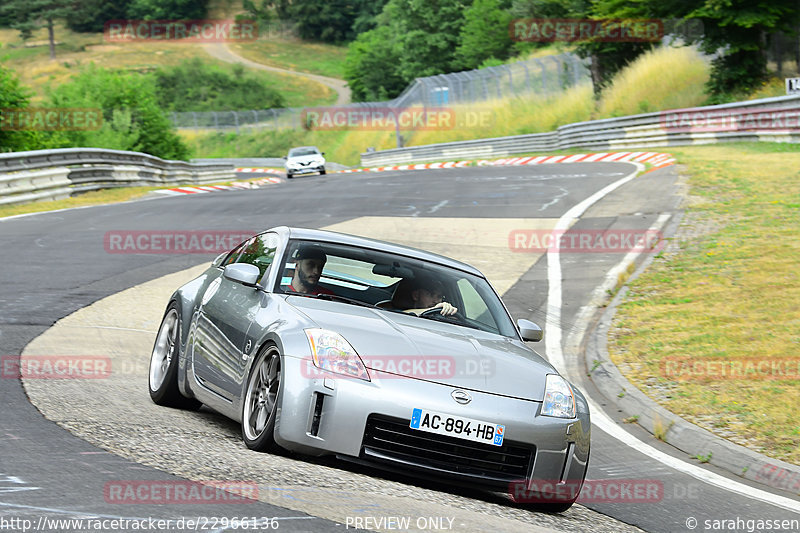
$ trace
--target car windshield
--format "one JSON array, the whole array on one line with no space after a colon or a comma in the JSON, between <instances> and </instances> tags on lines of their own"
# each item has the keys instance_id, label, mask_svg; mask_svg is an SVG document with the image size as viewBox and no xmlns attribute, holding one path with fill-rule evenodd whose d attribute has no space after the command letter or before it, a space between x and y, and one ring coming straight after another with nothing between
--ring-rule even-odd
<instances>
[{"instance_id":1,"label":"car windshield","mask_svg":"<svg viewBox=\"0 0 800 533\"><path fill-rule=\"evenodd\" d=\"M446 318L437 311L421 315L419 320L436 320L511 337L517 337L516 329L495 292L484 278L457 269L410 257L367 248L311 241L291 240L279 268L280 275L275 288L276 292L340 301L344 303L375 307L389 313L402 313L414 307L409 300L409 292L420 287L437 300L447 302L458 308L458 313ZM293 285L299 262L308 258L314 259L323 266L315 288L307 293L299 292L304 286L298 282Z\"/></svg>"},{"instance_id":2,"label":"car windshield","mask_svg":"<svg viewBox=\"0 0 800 533\"><path fill-rule=\"evenodd\" d=\"M311 155L319 155L319 151L315 148L311 147L300 147L302 148L297 148L290 150L288 156L293 157Z\"/></svg>"}]
</instances>

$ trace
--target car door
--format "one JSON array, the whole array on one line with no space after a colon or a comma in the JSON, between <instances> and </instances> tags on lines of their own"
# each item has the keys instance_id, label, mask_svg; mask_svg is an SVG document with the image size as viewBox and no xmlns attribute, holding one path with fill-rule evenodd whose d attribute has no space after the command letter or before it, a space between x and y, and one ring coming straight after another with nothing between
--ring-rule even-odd
<instances>
[{"instance_id":1,"label":"car door","mask_svg":"<svg viewBox=\"0 0 800 533\"><path fill-rule=\"evenodd\" d=\"M192 353L195 375L202 385L231 402L238 393L246 360L243 354L249 350L245 343L245 337L249 327L262 305L263 292L228 279L221 275L209 287L203 297L198 312ZM245 242L230 255L223 265L238 263L253 264L259 268L261 281L263 281L272 263L279 240L275 233L263 233Z\"/></svg>"}]
</instances>

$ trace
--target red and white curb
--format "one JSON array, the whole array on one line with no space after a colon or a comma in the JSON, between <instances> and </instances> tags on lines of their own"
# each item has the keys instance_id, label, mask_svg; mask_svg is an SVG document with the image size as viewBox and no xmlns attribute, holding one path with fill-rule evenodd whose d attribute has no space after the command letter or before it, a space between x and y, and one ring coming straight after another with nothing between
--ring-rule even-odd
<instances>
[{"instance_id":1,"label":"red and white curb","mask_svg":"<svg viewBox=\"0 0 800 533\"><path fill-rule=\"evenodd\" d=\"M511 165L515 166L545 164L591 162L634 162L647 163L653 166L652 170L674 164L676 160L671 154L656 152L603 152L599 153L564 155L519 157L495 160L494 161L482 160L475 161L477 166Z\"/></svg>"},{"instance_id":2,"label":"red and white curb","mask_svg":"<svg viewBox=\"0 0 800 533\"><path fill-rule=\"evenodd\" d=\"M602 152L597 153L565 155L516 157L491 160L481 159L473 161L469 160L401 165L359 168L336 171L330 173L348 173L461 168L472 166L516 166L563 163L598 162L637 162L649 164L653 166L648 172L674 164L676 160L671 154L658 152ZM254 189L266 184L275 184L284 181L276 177L272 177L246 182L235 182L228 186L203 186L181 187L156 191L163 194L173 195L182 194L193 194L235 189ZM280 169L255 167L239 167L234 170L238 173L275 173L285 176L285 172Z\"/></svg>"},{"instance_id":3,"label":"red and white curb","mask_svg":"<svg viewBox=\"0 0 800 533\"><path fill-rule=\"evenodd\" d=\"M248 182L234 182L229 185L201 186L189 186L153 191L157 193L169 195L192 194L198 194L222 191L248 189L255 189L259 188L263 185L280 183L282 179L270 177Z\"/></svg>"},{"instance_id":4,"label":"red and white curb","mask_svg":"<svg viewBox=\"0 0 800 533\"><path fill-rule=\"evenodd\" d=\"M285 170L281 168L261 167L239 167L234 169L234 172L239 173L270 173L277 174L282 176L285 175Z\"/></svg>"},{"instance_id":5,"label":"red and white curb","mask_svg":"<svg viewBox=\"0 0 800 533\"><path fill-rule=\"evenodd\" d=\"M605 152L599 153L547 156L539 156L517 157L492 160L480 159L473 162L472 160L443 162L363 168L338 171L340 173L371 172L413 170L451 168L461 168L473 165L479 166L528 165L563 163L594 162L627 162L632 161L650 164L654 166L650 171L674 164L676 160L671 154L656 152Z\"/></svg>"},{"instance_id":6,"label":"red and white curb","mask_svg":"<svg viewBox=\"0 0 800 533\"><path fill-rule=\"evenodd\" d=\"M445 168L460 168L470 166L473 162L468 160L466 161L459 161L428 163L421 164L401 165L352 169L336 171L338 173L371 172L406 170L438 169Z\"/></svg>"}]
</instances>

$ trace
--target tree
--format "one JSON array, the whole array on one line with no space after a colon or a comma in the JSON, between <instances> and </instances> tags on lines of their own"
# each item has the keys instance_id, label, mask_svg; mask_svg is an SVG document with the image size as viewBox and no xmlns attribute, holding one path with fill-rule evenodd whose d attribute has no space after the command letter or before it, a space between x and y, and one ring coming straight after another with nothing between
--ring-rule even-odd
<instances>
[{"instance_id":1,"label":"tree","mask_svg":"<svg viewBox=\"0 0 800 533\"><path fill-rule=\"evenodd\" d=\"M387 26L381 26L361 34L349 47L344 66L344 76L351 90L353 101L376 101L385 100L400 93L407 84L399 72L398 67L401 61L399 51L394 40L392 30Z\"/></svg>"},{"instance_id":2,"label":"tree","mask_svg":"<svg viewBox=\"0 0 800 533\"><path fill-rule=\"evenodd\" d=\"M592 15L599 17L655 18L664 20L677 19L702 22L703 34L686 36L687 41L697 43L705 53L718 55L712 62L711 77L706 89L713 99L722 101L735 92L748 92L755 88L767 75L766 45L768 36L779 31L793 33L798 19L798 4L795 0L642 0L635 2L625 0L597 0L592 7ZM616 58L601 46L612 43L592 43L582 51L599 55L606 63L605 80L621 61L619 54ZM643 51L639 47L630 46L629 54Z\"/></svg>"},{"instance_id":3,"label":"tree","mask_svg":"<svg viewBox=\"0 0 800 533\"><path fill-rule=\"evenodd\" d=\"M199 58L194 58L177 66L169 68L159 68L155 73L158 103L163 109L171 111L221 111L278 108L286 106L282 94L264 84L248 73L241 64L234 65L232 74L216 66L204 62Z\"/></svg>"},{"instance_id":4,"label":"tree","mask_svg":"<svg viewBox=\"0 0 800 533\"><path fill-rule=\"evenodd\" d=\"M702 49L707 53L721 53L712 63L711 77L707 87L713 99L725 100L725 95L742 91L751 92L767 75L767 36L778 31L793 33L793 26L798 19L798 3L794 0L728 0L724 2L705 0L702 4L688 11L684 18L698 18L703 22L704 34L699 40Z\"/></svg>"},{"instance_id":5,"label":"tree","mask_svg":"<svg viewBox=\"0 0 800 533\"><path fill-rule=\"evenodd\" d=\"M379 18L379 24L388 26L392 31L399 46L401 59L399 73L407 83L417 78L457 70L455 63L455 50L459 43L460 30L464 23L465 2L461 0L389 0Z\"/></svg>"},{"instance_id":6,"label":"tree","mask_svg":"<svg viewBox=\"0 0 800 533\"><path fill-rule=\"evenodd\" d=\"M175 20L179 19L188 20L195 20L202 19L207 15L208 0L133 0L130 5L127 11L127 17L131 19L152 20Z\"/></svg>"},{"instance_id":7,"label":"tree","mask_svg":"<svg viewBox=\"0 0 800 533\"><path fill-rule=\"evenodd\" d=\"M98 108L102 110L103 122L99 130L63 131L66 146L94 147L145 152L166 159L186 159L190 152L174 131L165 111L158 106L154 78L150 76L106 70L92 65L58 87L50 93L51 106L63 108Z\"/></svg>"},{"instance_id":8,"label":"tree","mask_svg":"<svg viewBox=\"0 0 800 533\"><path fill-rule=\"evenodd\" d=\"M31 37L33 31L43 26L47 26L50 50L50 59L56 59L55 49L54 20L63 19L70 13L72 9L70 0L8 0L0 6L0 15L10 22L10 27L19 30L23 39L27 39Z\"/></svg>"},{"instance_id":9,"label":"tree","mask_svg":"<svg viewBox=\"0 0 800 533\"><path fill-rule=\"evenodd\" d=\"M509 30L513 17L505 0L474 0L472 6L467 9L464 16L465 21L459 36L460 43L456 49L455 58L455 65L462 69L476 69L489 59L504 60L508 58L513 45Z\"/></svg>"},{"instance_id":10,"label":"tree","mask_svg":"<svg viewBox=\"0 0 800 533\"><path fill-rule=\"evenodd\" d=\"M113 20L122 20L127 18L127 9L133 0L84 0L74 3L73 8L66 16L66 23L68 28L74 31L81 32L102 32L106 23Z\"/></svg>"},{"instance_id":11,"label":"tree","mask_svg":"<svg viewBox=\"0 0 800 533\"><path fill-rule=\"evenodd\" d=\"M580 43L577 49L578 55L591 58L590 70L595 94L599 95L601 91L619 71L643 53L651 49L657 42L613 41L606 41L601 39ZM643 2L630 2L626 0L596 0L590 5L573 4L576 9L588 9L585 13L589 18L597 20L634 20L647 19L651 14L648 9L643 8Z\"/></svg>"},{"instance_id":12,"label":"tree","mask_svg":"<svg viewBox=\"0 0 800 533\"><path fill-rule=\"evenodd\" d=\"M16 131L3 123L7 120L3 115L10 111L28 108L31 91L21 85L13 70L0 66L0 152L9 152L30 150L36 148L36 134L31 131Z\"/></svg>"}]
</instances>

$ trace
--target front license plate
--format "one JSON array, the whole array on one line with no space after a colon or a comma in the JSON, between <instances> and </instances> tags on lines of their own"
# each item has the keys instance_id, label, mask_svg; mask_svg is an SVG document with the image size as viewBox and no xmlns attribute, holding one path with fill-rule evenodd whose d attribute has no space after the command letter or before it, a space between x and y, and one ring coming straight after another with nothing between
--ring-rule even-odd
<instances>
[{"instance_id":1,"label":"front license plate","mask_svg":"<svg viewBox=\"0 0 800 533\"><path fill-rule=\"evenodd\" d=\"M505 432L505 426L478 420L453 415L434 412L414 407L409 428L414 429L497 446L502 446Z\"/></svg>"}]
</instances>

